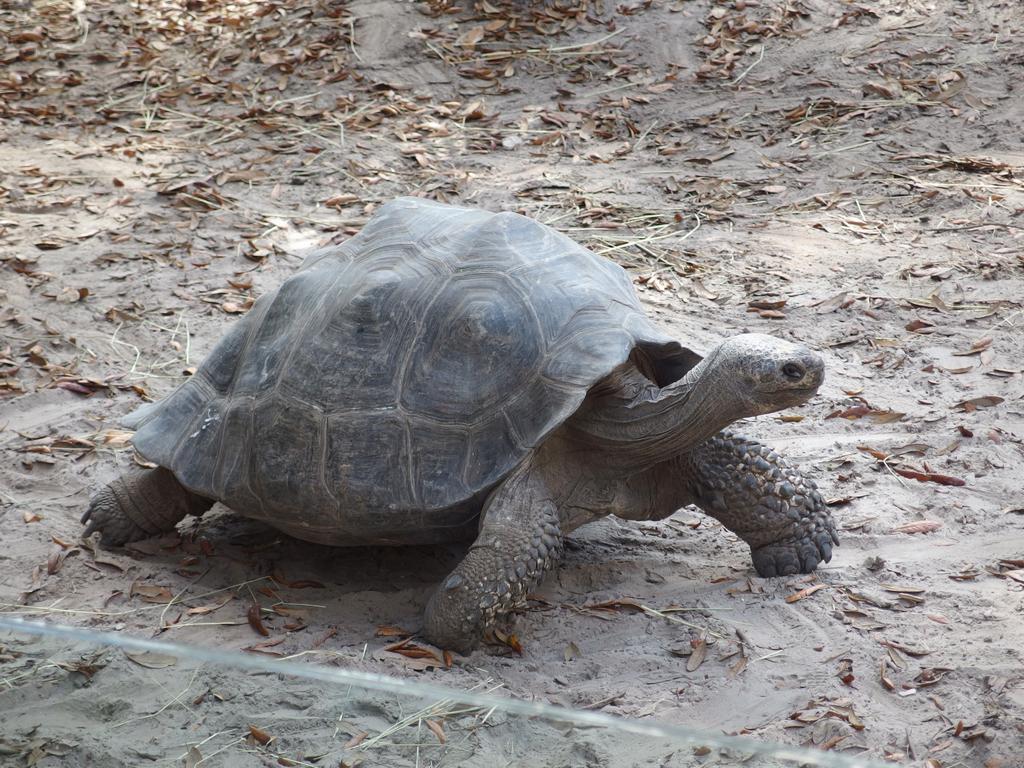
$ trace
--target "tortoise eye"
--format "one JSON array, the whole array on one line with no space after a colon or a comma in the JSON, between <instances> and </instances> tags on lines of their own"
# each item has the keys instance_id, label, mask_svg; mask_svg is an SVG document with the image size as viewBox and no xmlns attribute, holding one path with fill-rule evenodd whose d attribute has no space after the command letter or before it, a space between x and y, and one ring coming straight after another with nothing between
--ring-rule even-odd
<instances>
[{"instance_id":1,"label":"tortoise eye","mask_svg":"<svg viewBox=\"0 0 1024 768\"><path fill-rule=\"evenodd\" d=\"M802 366L793 362L784 364L782 368L782 373L784 377L792 381L799 381L804 377L805 371Z\"/></svg>"}]
</instances>

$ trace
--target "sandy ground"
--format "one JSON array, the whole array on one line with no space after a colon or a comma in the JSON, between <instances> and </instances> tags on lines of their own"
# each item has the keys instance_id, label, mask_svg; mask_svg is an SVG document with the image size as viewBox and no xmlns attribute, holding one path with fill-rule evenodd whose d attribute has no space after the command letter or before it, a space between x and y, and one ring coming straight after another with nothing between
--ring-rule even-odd
<instances>
[{"instance_id":1,"label":"sandy ground","mask_svg":"<svg viewBox=\"0 0 1024 768\"><path fill-rule=\"evenodd\" d=\"M1024 220L1022 9L1017 1L682 0L426 5L392 1L197 2L6 3L0 11L0 601L4 612L139 635L337 664L547 701L935 768L1024 766L1024 504L1022 500ZM427 595L459 558L461 550L329 550L291 540L220 509L164 538L109 553L81 540L78 519L92 490L134 462L118 418L177 384L257 295L279 284L299 263L304 248L354 233L375 206L401 193L533 214L628 267L653 316L686 343L700 348L742 328L786 335L820 348L830 371L820 395L800 410L743 425L808 469L832 503L843 541L831 564L806 578L756 579L745 546L691 508L660 524L598 523L574 534L563 562L515 622L523 655L497 644L440 669L386 650L379 627L417 628ZM733 758L537 722L482 723L480 714L432 714L447 743L420 720L369 748L359 746L420 706L279 679L157 663L9 637L0 640L0 764L51 766L182 765L486 765L589 766L733 764ZM255 603L266 637L248 619Z\"/></svg>"}]
</instances>

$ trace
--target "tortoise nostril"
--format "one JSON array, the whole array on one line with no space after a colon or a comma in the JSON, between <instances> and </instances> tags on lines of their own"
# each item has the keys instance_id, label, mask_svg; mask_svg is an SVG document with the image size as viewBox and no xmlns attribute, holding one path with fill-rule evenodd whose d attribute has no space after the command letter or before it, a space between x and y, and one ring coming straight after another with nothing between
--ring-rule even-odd
<instances>
[{"instance_id":1,"label":"tortoise nostril","mask_svg":"<svg viewBox=\"0 0 1024 768\"><path fill-rule=\"evenodd\" d=\"M800 381L805 375L805 368L796 362L790 362L783 365L782 369L782 373L785 378L791 381Z\"/></svg>"}]
</instances>

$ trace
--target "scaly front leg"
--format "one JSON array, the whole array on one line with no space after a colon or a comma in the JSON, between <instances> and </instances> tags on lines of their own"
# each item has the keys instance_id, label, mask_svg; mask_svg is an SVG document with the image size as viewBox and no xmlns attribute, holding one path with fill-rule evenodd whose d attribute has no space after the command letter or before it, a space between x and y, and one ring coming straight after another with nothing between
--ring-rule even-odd
<instances>
[{"instance_id":1,"label":"scaly front leg","mask_svg":"<svg viewBox=\"0 0 1024 768\"><path fill-rule=\"evenodd\" d=\"M830 514L814 482L792 467L778 454L766 446L726 431L706 441L681 460L695 503L750 545L755 569L763 577L812 572L821 561L830 562L833 545L839 545L837 532Z\"/></svg>"},{"instance_id":2,"label":"scaly front leg","mask_svg":"<svg viewBox=\"0 0 1024 768\"><path fill-rule=\"evenodd\" d=\"M466 654L478 645L484 633L493 626L498 616L523 604L528 593L557 561L562 551L562 540L557 507L540 473L528 462L506 479L489 497L481 514L480 534L466 556L433 595L426 609L424 635L432 643L442 648Z\"/></svg>"}]
</instances>

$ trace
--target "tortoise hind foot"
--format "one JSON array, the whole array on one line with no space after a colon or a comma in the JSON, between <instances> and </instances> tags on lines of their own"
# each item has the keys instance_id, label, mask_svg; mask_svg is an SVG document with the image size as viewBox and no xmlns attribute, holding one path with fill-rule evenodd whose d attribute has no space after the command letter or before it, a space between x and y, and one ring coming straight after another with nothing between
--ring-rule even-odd
<instances>
[{"instance_id":1,"label":"tortoise hind foot","mask_svg":"<svg viewBox=\"0 0 1024 768\"><path fill-rule=\"evenodd\" d=\"M193 494L180 485L171 472L163 468L134 471L121 476L102 488L91 498L89 506L80 521L87 526L82 536L86 537L99 531L103 546L118 546L170 531L188 514L199 515L211 506L213 502Z\"/></svg>"},{"instance_id":2,"label":"tortoise hind foot","mask_svg":"<svg viewBox=\"0 0 1024 768\"><path fill-rule=\"evenodd\" d=\"M112 486L121 481L116 481L103 487L91 497L89 506L80 521L87 526L82 535L86 538L97 531L101 534L101 541L104 546L120 546L129 542L147 538L151 535L148 531L135 523L124 511Z\"/></svg>"}]
</instances>

